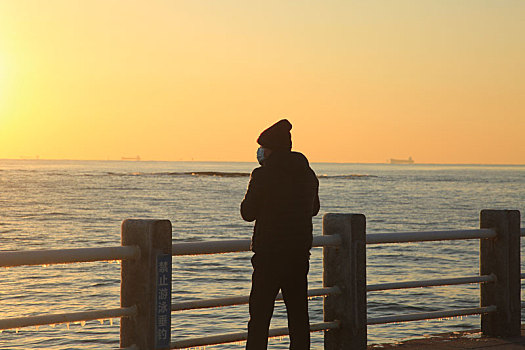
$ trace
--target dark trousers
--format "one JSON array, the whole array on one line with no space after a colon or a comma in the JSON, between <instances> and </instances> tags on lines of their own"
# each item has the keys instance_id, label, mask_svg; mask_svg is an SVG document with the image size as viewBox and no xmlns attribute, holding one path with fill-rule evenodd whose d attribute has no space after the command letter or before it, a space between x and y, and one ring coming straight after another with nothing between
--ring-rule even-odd
<instances>
[{"instance_id":1,"label":"dark trousers","mask_svg":"<svg viewBox=\"0 0 525 350\"><path fill-rule=\"evenodd\" d=\"M309 268L309 252L304 252L299 254L295 253L284 255L263 255L256 253L252 258L252 265L254 269L252 277L252 287L249 300L250 319L248 325L248 337L246 346L247 350L267 349L269 327L274 308L274 301L280 289L282 292L288 316L288 326L290 334L290 349L299 350L305 350L310 349L310 338L307 291L307 275Z\"/></svg>"}]
</instances>

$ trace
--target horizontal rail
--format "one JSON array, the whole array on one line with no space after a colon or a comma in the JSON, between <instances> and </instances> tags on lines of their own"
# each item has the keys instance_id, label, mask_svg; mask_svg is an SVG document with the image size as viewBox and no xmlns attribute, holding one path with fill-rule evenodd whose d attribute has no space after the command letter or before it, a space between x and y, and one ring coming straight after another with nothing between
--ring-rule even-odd
<instances>
[{"instance_id":1,"label":"horizontal rail","mask_svg":"<svg viewBox=\"0 0 525 350\"><path fill-rule=\"evenodd\" d=\"M186 310L208 308L228 306L246 304L249 302L249 296L233 296L229 297L210 299L175 303L171 305L171 311L181 311ZM313 297L329 295L334 295L342 293L338 287L330 287L328 288L324 288L314 289L308 290L308 297ZM276 300L283 300L282 293L279 293L276 298Z\"/></svg>"},{"instance_id":2,"label":"horizontal rail","mask_svg":"<svg viewBox=\"0 0 525 350\"><path fill-rule=\"evenodd\" d=\"M244 239L242 240L228 240L206 241L190 242L174 243L172 246L172 256L190 255L213 254L222 253L250 251L250 239Z\"/></svg>"},{"instance_id":3,"label":"horizontal rail","mask_svg":"<svg viewBox=\"0 0 525 350\"><path fill-rule=\"evenodd\" d=\"M230 333L196 338L185 339L173 342L170 345L170 349L180 349L194 347L213 345L227 343L245 341L247 338L247 332L238 332L234 333ZM334 321L332 322L325 322L313 324L310 325L310 332L314 332L339 328L339 321ZM269 329L269 337L276 337L288 335L289 333L289 332L287 327Z\"/></svg>"},{"instance_id":4,"label":"horizontal rail","mask_svg":"<svg viewBox=\"0 0 525 350\"><path fill-rule=\"evenodd\" d=\"M492 238L497 235L496 231L492 229L474 229L472 230L462 230L440 231L403 232L391 233L382 233L366 234L366 244L392 243L413 242L429 241L469 239Z\"/></svg>"},{"instance_id":5,"label":"horizontal rail","mask_svg":"<svg viewBox=\"0 0 525 350\"><path fill-rule=\"evenodd\" d=\"M9 329L14 329L32 326L37 326L54 324L75 322L122 317L134 317L137 313L136 305L131 307L100 310L58 314L12 318L4 319L0 320L0 330Z\"/></svg>"},{"instance_id":6,"label":"horizontal rail","mask_svg":"<svg viewBox=\"0 0 525 350\"><path fill-rule=\"evenodd\" d=\"M0 267L10 267L28 265L43 265L98 261L136 259L140 257L140 249L136 246L117 246L115 247L85 248L69 249L43 250L13 251L0 251Z\"/></svg>"},{"instance_id":7,"label":"horizontal rail","mask_svg":"<svg viewBox=\"0 0 525 350\"><path fill-rule=\"evenodd\" d=\"M496 276L492 274L490 275L477 276L469 277L464 277L441 279L426 280L414 281L410 281L389 283L375 284L367 285L367 292L376 291L399 289L403 289L425 287L455 285L464 284L479 283L496 282Z\"/></svg>"},{"instance_id":8,"label":"horizontal rail","mask_svg":"<svg viewBox=\"0 0 525 350\"><path fill-rule=\"evenodd\" d=\"M474 229L470 230L427 231L402 232L392 233L375 233L366 235L366 244L395 243L449 240L478 239L485 238L492 238L497 235L496 231L492 229ZM242 252L250 250L250 239L244 239L242 240L224 240L210 241L188 242L174 243L172 246L172 256L188 255L215 254L219 253ZM342 244L342 240L340 235L330 235L328 236L315 236L313 239L313 247L334 246L338 246ZM525 229L521 229L521 234L525 237Z\"/></svg>"},{"instance_id":9,"label":"horizontal rail","mask_svg":"<svg viewBox=\"0 0 525 350\"><path fill-rule=\"evenodd\" d=\"M487 307L460 309L442 311L419 313L407 314L403 315L387 316L371 318L367 318L367 325L387 324L388 323L405 322L421 320L435 319L451 317L455 317L471 315L484 314L496 311L496 306L487 306Z\"/></svg>"},{"instance_id":10,"label":"horizontal rail","mask_svg":"<svg viewBox=\"0 0 525 350\"><path fill-rule=\"evenodd\" d=\"M336 234L334 235L318 236L314 236L313 239L312 246L314 247L335 246L341 246L342 244L342 239L340 235Z\"/></svg>"},{"instance_id":11,"label":"horizontal rail","mask_svg":"<svg viewBox=\"0 0 525 350\"><path fill-rule=\"evenodd\" d=\"M226 253L250 251L250 239L244 239L242 240L224 240L210 241L188 242L174 243L172 246L172 256L209 254ZM330 235L328 236L315 236L313 239L313 247L332 246L337 246L343 244L340 235Z\"/></svg>"}]
</instances>

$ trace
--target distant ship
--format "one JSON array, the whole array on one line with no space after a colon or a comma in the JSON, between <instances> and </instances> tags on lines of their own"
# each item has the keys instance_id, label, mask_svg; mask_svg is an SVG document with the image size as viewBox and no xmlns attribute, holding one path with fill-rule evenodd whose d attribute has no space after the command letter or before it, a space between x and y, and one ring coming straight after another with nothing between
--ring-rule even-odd
<instances>
[{"instance_id":1,"label":"distant ship","mask_svg":"<svg viewBox=\"0 0 525 350\"><path fill-rule=\"evenodd\" d=\"M141 160L139 155L135 156L137 157L121 157L121 160L138 161L140 161Z\"/></svg>"},{"instance_id":2,"label":"distant ship","mask_svg":"<svg viewBox=\"0 0 525 350\"><path fill-rule=\"evenodd\" d=\"M409 159L390 159L390 164L414 164L414 159L413 161L412 157L407 158Z\"/></svg>"}]
</instances>

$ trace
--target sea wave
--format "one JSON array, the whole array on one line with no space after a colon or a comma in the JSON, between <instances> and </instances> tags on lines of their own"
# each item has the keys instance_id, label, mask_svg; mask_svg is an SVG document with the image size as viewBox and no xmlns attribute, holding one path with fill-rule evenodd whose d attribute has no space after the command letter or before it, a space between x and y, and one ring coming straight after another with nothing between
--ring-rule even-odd
<instances>
[{"instance_id":1,"label":"sea wave","mask_svg":"<svg viewBox=\"0 0 525 350\"><path fill-rule=\"evenodd\" d=\"M152 176L156 177L163 176L195 176L218 177L246 177L250 176L250 173L238 172L227 172L205 171L196 171L194 172L131 172L125 173L107 172L106 175L113 176Z\"/></svg>"},{"instance_id":2,"label":"sea wave","mask_svg":"<svg viewBox=\"0 0 525 350\"><path fill-rule=\"evenodd\" d=\"M152 172L148 173L144 172L135 172L123 173L107 172L106 175L115 176L156 176L154 177L163 176L184 176L207 177L223 177L227 178L244 177L249 177L251 173L245 172L229 172L207 171L195 171L191 172ZM317 176L320 179L351 179L370 178L374 178L379 177L375 175L359 174L354 174L332 175L322 174Z\"/></svg>"},{"instance_id":3,"label":"sea wave","mask_svg":"<svg viewBox=\"0 0 525 350\"><path fill-rule=\"evenodd\" d=\"M318 178L323 179L351 179L370 178L375 178L379 177L375 175L359 174L348 174L344 175L318 175Z\"/></svg>"}]
</instances>

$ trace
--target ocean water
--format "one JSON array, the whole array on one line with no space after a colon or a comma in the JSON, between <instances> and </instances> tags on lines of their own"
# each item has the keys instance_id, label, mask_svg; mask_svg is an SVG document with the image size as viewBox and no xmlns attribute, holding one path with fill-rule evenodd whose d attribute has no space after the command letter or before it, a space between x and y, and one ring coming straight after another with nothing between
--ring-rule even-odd
<instances>
[{"instance_id":1,"label":"ocean water","mask_svg":"<svg viewBox=\"0 0 525 350\"><path fill-rule=\"evenodd\" d=\"M252 223L243 222L239 214L239 206L255 163L0 160L0 250L14 250L120 246L120 223L127 218L143 218L168 219L173 223L173 242L227 239L245 239L251 237ZM478 228L480 209L525 209L525 166L311 164L320 179L321 212L314 220L314 235L321 235L321 216L328 212L365 214L367 218L367 233ZM0 318L80 311L119 307L120 265L116 261L46 266L20 267L0 270ZM367 247L367 283L477 275L478 271L479 241L458 241L375 245ZM251 277L250 252L173 258L173 302L249 294ZM118 349L119 319L78 324L34 327L3 331L0 335L0 349ZM464 285L368 293L368 317L479 306L479 285ZM248 306L241 306L172 313L172 339L245 330L248 319ZM479 328L479 316L423 321L368 327L368 343L383 343L435 333ZM310 289L322 286L322 250L316 247L312 252L309 280ZM311 322L322 322L322 298L313 298L309 304ZM277 302L271 327L286 327L286 312L282 302ZM270 340L269 349L288 349L288 338ZM323 349L323 333L312 333L312 349ZM244 343L213 346L209 349L243 349Z\"/></svg>"}]
</instances>

